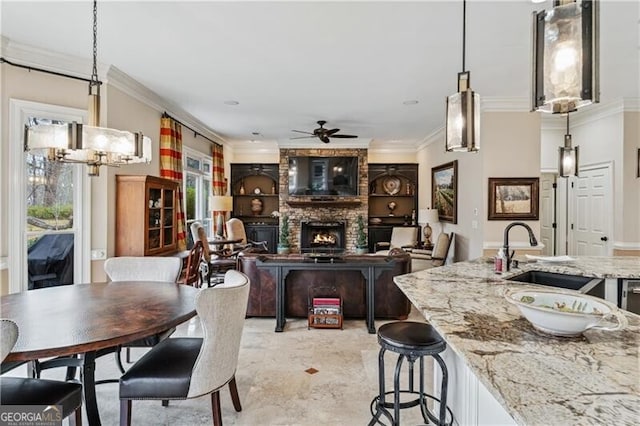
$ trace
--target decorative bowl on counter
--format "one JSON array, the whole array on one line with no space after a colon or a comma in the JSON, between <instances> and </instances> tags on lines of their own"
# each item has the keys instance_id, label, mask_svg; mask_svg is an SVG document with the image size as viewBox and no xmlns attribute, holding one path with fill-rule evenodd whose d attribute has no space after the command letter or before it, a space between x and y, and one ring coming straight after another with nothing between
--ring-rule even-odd
<instances>
[{"instance_id":1,"label":"decorative bowl on counter","mask_svg":"<svg viewBox=\"0 0 640 426\"><path fill-rule=\"evenodd\" d=\"M507 301L516 305L524 317L538 330L551 335L569 337L578 336L588 329L596 329L612 331L624 329L627 325L627 320L623 313L614 305L601 299L576 293L572 293L549 290L527 290L509 289L504 293ZM615 319L618 325L601 325L604 319Z\"/></svg>"}]
</instances>

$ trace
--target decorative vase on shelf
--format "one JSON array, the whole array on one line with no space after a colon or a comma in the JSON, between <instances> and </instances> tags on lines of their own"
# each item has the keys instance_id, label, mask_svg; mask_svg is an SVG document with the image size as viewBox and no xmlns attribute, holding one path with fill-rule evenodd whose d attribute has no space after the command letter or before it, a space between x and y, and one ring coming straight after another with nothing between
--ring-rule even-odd
<instances>
[{"instance_id":1,"label":"decorative vase on shelf","mask_svg":"<svg viewBox=\"0 0 640 426\"><path fill-rule=\"evenodd\" d=\"M255 198L251 200L251 210L254 216L255 214L256 216L261 214L263 210L263 204L262 200L258 198Z\"/></svg>"},{"instance_id":2,"label":"decorative vase on shelf","mask_svg":"<svg viewBox=\"0 0 640 426\"><path fill-rule=\"evenodd\" d=\"M394 210L395 210L397 206L396 202L392 201L387 204L387 208L389 209L389 216L394 216Z\"/></svg>"},{"instance_id":3,"label":"decorative vase on shelf","mask_svg":"<svg viewBox=\"0 0 640 426\"><path fill-rule=\"evenodd\" d=\"M242 180L241 185L239 189L239 193L240 195L244 195L245 194L245 190L243 181Z\"/></svg>"}]
</instances>

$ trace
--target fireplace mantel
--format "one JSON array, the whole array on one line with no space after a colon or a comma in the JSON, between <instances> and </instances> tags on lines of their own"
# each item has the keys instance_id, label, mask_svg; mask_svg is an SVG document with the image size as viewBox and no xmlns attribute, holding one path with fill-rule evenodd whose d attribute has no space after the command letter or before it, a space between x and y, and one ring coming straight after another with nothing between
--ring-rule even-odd
<instances>
[{"instance_id":1,"label":"fireplace mantel","mask_svg":"<svg viewBox=\"0 0 640 426\"><path fill-rule=\"evenodd\" d=\"M360 198L348 199L311 199L307 198L301 199L292 199L290 198L286 200L287 204L292 207L344 207L344 208L361 206L362 202Z\"/></svg>"}]
</instances>

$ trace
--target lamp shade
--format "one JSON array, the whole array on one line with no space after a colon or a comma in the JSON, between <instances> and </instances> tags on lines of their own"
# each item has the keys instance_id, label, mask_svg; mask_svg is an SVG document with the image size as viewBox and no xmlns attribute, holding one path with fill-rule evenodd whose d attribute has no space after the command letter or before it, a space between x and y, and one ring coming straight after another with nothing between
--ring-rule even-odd
<instances>
[{"instance_id":1,"label":"lamp shade","mask_svg":"<svg viewBox=\"0 0 640 426\"><path fill-rule=\"evenodd\" d=\"M437 209L420 209L418 212L418 223L423 224L434 224L439 222L439 217Z\"/></svg>"},{"instance_id":2,"label":"lamp shade","mask_svg":"<svg viewBox=\"0 0 640 426\"><path fill-rule=\"evenodd\" d=\"M533 45L532 110L553 113L567 113L595 102L599 102L599 78L598 74L599 48L598 26L599 12L597 0L583 0L578 2L564 1L549 11L533 12Z\"/></svg>"},{"instance_id":3,"label":"lamp shade","mask_svg":"<svg viewBox=\"0 0 640 426\"><path fill-rule=\"evenodd\" d=\"M209 210L212 211L218 211L227 212L233 210L233 196L227 196L215 195L210 197Z\"/></svg>"}]
</instances>

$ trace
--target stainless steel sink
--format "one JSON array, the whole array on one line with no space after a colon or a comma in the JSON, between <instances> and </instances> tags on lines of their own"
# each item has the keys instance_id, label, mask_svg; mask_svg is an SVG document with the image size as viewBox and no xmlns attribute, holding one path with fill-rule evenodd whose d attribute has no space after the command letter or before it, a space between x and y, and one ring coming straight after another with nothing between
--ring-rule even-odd
<instances>
[{"instance_id":1,"label":"stainless steel sink","mask_svg":"<svg viewBox=\"0 0 640 426\"><path fill-rule=\"evenodd\" d=\"M604 280L599 278L587 277L547 272L543 271L528 271L507 279L513 281L523 282L559 288L569 289L578 291L584 294L587 294L605 299L605 287Z\"/></svg>"}]
</instances>

